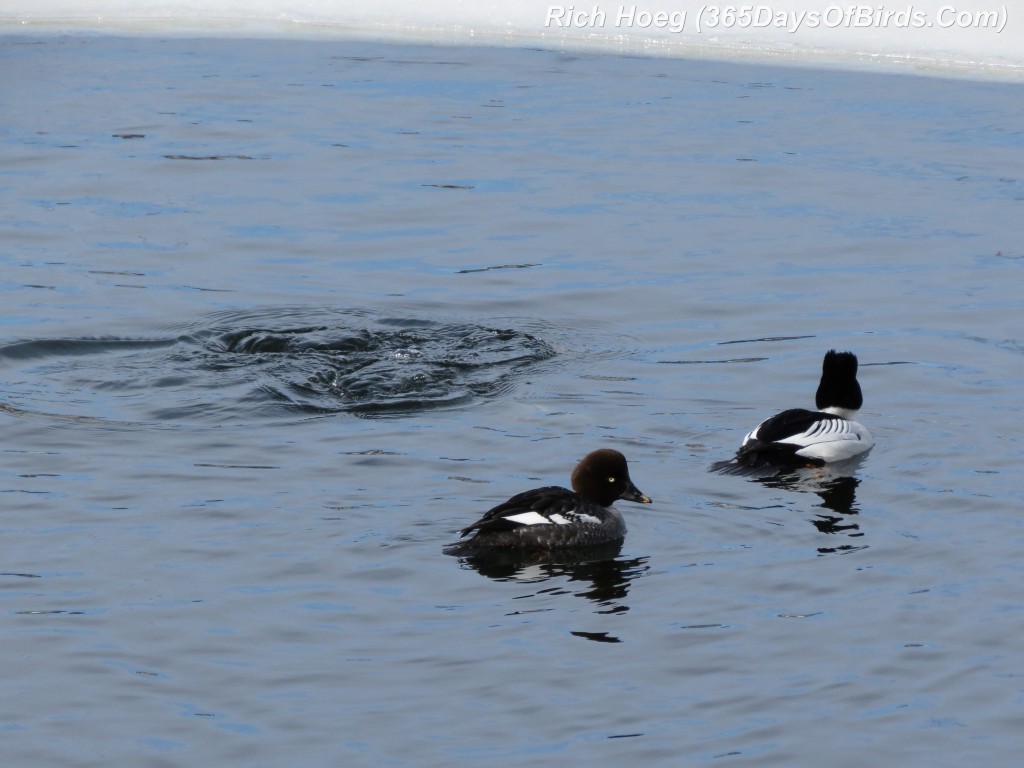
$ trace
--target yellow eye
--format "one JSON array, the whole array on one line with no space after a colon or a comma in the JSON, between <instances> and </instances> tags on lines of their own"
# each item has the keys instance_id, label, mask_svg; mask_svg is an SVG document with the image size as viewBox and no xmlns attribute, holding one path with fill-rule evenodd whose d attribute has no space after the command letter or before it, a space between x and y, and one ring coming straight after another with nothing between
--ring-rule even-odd
<instances>
[{"instance_id":1,"label":"yellow eye","mask_svg":"<svg viewBox=\"0 0 1024 768\"><path fill-rule=\"evenodd\" d=\"M614 483L616 482L616 478L613 476L607 478L609 483Z\"/></svg>"}]
</instances>

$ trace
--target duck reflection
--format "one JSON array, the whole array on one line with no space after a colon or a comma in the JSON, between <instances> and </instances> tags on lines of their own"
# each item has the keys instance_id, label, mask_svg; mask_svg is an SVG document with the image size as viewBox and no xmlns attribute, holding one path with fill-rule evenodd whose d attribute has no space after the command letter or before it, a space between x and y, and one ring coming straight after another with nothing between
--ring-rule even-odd
<instances>
[{"instance_id":1,"label":"duck reflection","mask_svg":"<svg viewBox=\"0 0 1024 768\"><path fill-rule=\"evenodd\" d=\"M856 501L856 490L860 482L857 478L848 475L832 476L821 476L821 472L804 475L802 471L794 473L782 473L770 478L762 478L758 480L768 488L781 488L797 492L805 492L817 494L822 502L816 506L828 511L817 515L809 521L823 534L840 534L853 538L864 537L859 523L850 518L860 513ZM821 555L841 552L848 552L866 548L866 545L845 544L834 547L819 547L818 551Z\"/></svg>"},{"instance_id":2,"label":"duck reflection","mask_svg":"<svg viewBox=\"0 0 1024 768\"><path fill-rule=\"evenodd\" d=\"M601 546L555 550L523 550L510 548L498 549L460 558L461 565L493 580L534 584L545 583L557 578L566 578L566 588L550 588L539 590L547 594L559 591L590 600L600 607L597 613L609 614L626 613L630 608L625 603L632 581L648 570L647 557L621 558L622 541Z\"/></svg>"},{"instance_id":3,"label":"duck reflection","mask_svg":"<svg viewBox=\"0 0 1024 768\"><path fill-rule=\"evenodd\" d=\"M822 501L815 506L826 511L817 515L809 521L821 533L832 535L843 535L850 538L859 538L864 536L860 523L853 519L860 511L856 498L856 491L861 481L851 473L861 464L858 459L851 462L823 467L807 467L777 470L772 474L765 475L763 470L748 472L752 480L772 489L783 489L798 493L809 493L817 495ZM817 547L818 554L846 553L867 548L867 544L845 544L833 547ZM728 474L739 474L734 469Z\"/></svg>"}]
</instances>

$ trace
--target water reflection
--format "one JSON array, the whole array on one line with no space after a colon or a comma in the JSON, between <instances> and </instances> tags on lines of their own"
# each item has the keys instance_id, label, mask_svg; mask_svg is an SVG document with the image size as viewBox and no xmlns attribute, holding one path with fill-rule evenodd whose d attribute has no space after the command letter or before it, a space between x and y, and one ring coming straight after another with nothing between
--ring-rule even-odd
<instances>
[{"instance_id":1,"label":"water reflection","mask_svg":"<svg viewBox=\"0 0 1024 768\"><path fill-rule=\"evenodd\" d=\"M648 557L620 558L622 542L602 546L561 550L498 550L459 558L463 567L475 570L483 576L499 581L510 581L533 584L547 583L554 579L564 577L566 585L563 589L547 587L524 597L530 597L541 592L548 594L559 592L590 600L600 608L596 613L607 614L626 613L630 608L625 603L632 581L649 569Z\"/></svg>"},{"instance_id":2,"label":"water reflection","mask_svg":"<svg viewBox=\"0 0 1024 768\"><path fill-rule=\"evenodd\" d=\"M849 474L837 473L834 469L818 468L804 468L794 471L780 472L774 476L758 478L759 482L770 488L779 488L802 493L813 493L821 499L821 503L816 506L826 511L816 515L810 521L820 533L832 535L844 535L850 538L859 538L865 536L858 522L851 518L860 512L856 499L856 490L860 483L859 479ZM866 544L843 544L831 547L817 547L820 555L851 552L867 548Z\"/></svg>"},{"instance_id":3,"label":"water reflection","mask_svg":"<svg viewBox=\"0 0 1024 768\"><path fill-rule=\"evenodd\" d=\"M826 511L817 514L809 521L817 530L827 535L841 535L851 538L859 538L864 536L860 523L853 517L861 513L855 494L861 481L852 474L860 465L862 457L842 464L790 469L777 469L771 474L764 474L764 468L739 473L729 461L713 466L713 470L733 474L749 474L752 480L772 489L782 489L793 492L815 494L822 500L815 506ZM836 546L816 548L820 555L851 552L867 548L867 544L844 544Z\"/></svg>"}]
</instances>

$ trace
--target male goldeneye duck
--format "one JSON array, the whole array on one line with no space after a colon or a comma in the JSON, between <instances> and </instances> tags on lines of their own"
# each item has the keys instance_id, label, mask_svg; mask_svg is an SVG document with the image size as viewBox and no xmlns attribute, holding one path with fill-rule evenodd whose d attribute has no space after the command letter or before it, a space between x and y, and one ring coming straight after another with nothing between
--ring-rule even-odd
<instances>
[{"instance_id":1,"label":"male goldeneye duck","mask_svg":"<svg viewBox=\"0 0 1024 768\"><path fill-rule=\"evenodd\" d=\"M824 355L821 380L816 395L816 411L798 408L784 411L762 422L744 438L735 458L737 464L749 467L774 466L819 466L852 458L869 450L874 444L869 430L853 419L863 402L862 392L856 377L858 362L854 353L831 350Z\"/></svg>"},{"instance_id":2,"label":"male goldeneye duck","mask_svg":"<svg viewBox=\"0 0 1024 768\"><path fill-rule=\"evenodd\" d=\"M572 490L556 486L543 487L520 493L485 513L481 518L461 531L463 537L475 532L473 537L449 546L445 553L457 555L497 548L520 548L549 549L593 546L621 541L627 529L622 516L611 504L620 499L649 504L651 499L639 491L630 479L626 460L622 453L611 449L600 449L590 453L579 462L571 476Z\"/></svg>"}]
</instances>

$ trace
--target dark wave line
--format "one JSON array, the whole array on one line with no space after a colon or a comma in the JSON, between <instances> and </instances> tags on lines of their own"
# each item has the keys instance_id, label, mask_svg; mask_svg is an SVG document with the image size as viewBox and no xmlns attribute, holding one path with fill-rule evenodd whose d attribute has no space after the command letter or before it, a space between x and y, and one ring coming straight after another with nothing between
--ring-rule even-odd
<instances>
[{"instance_id":1,"label":"dark wave line","mask_svg":"<svg viewBox=\"0 0 1024 768\"><path fill-rule=\"evenodd\" d=\"M15 360L29 360L50 357L63 357L101 354L109 352L136 349L158 349L173 346L180 343L180 339L131 339L112 337L100 337L96 338L30 340L12 343L0 347L0 359Z\"/></svg>"}]
</instances>

